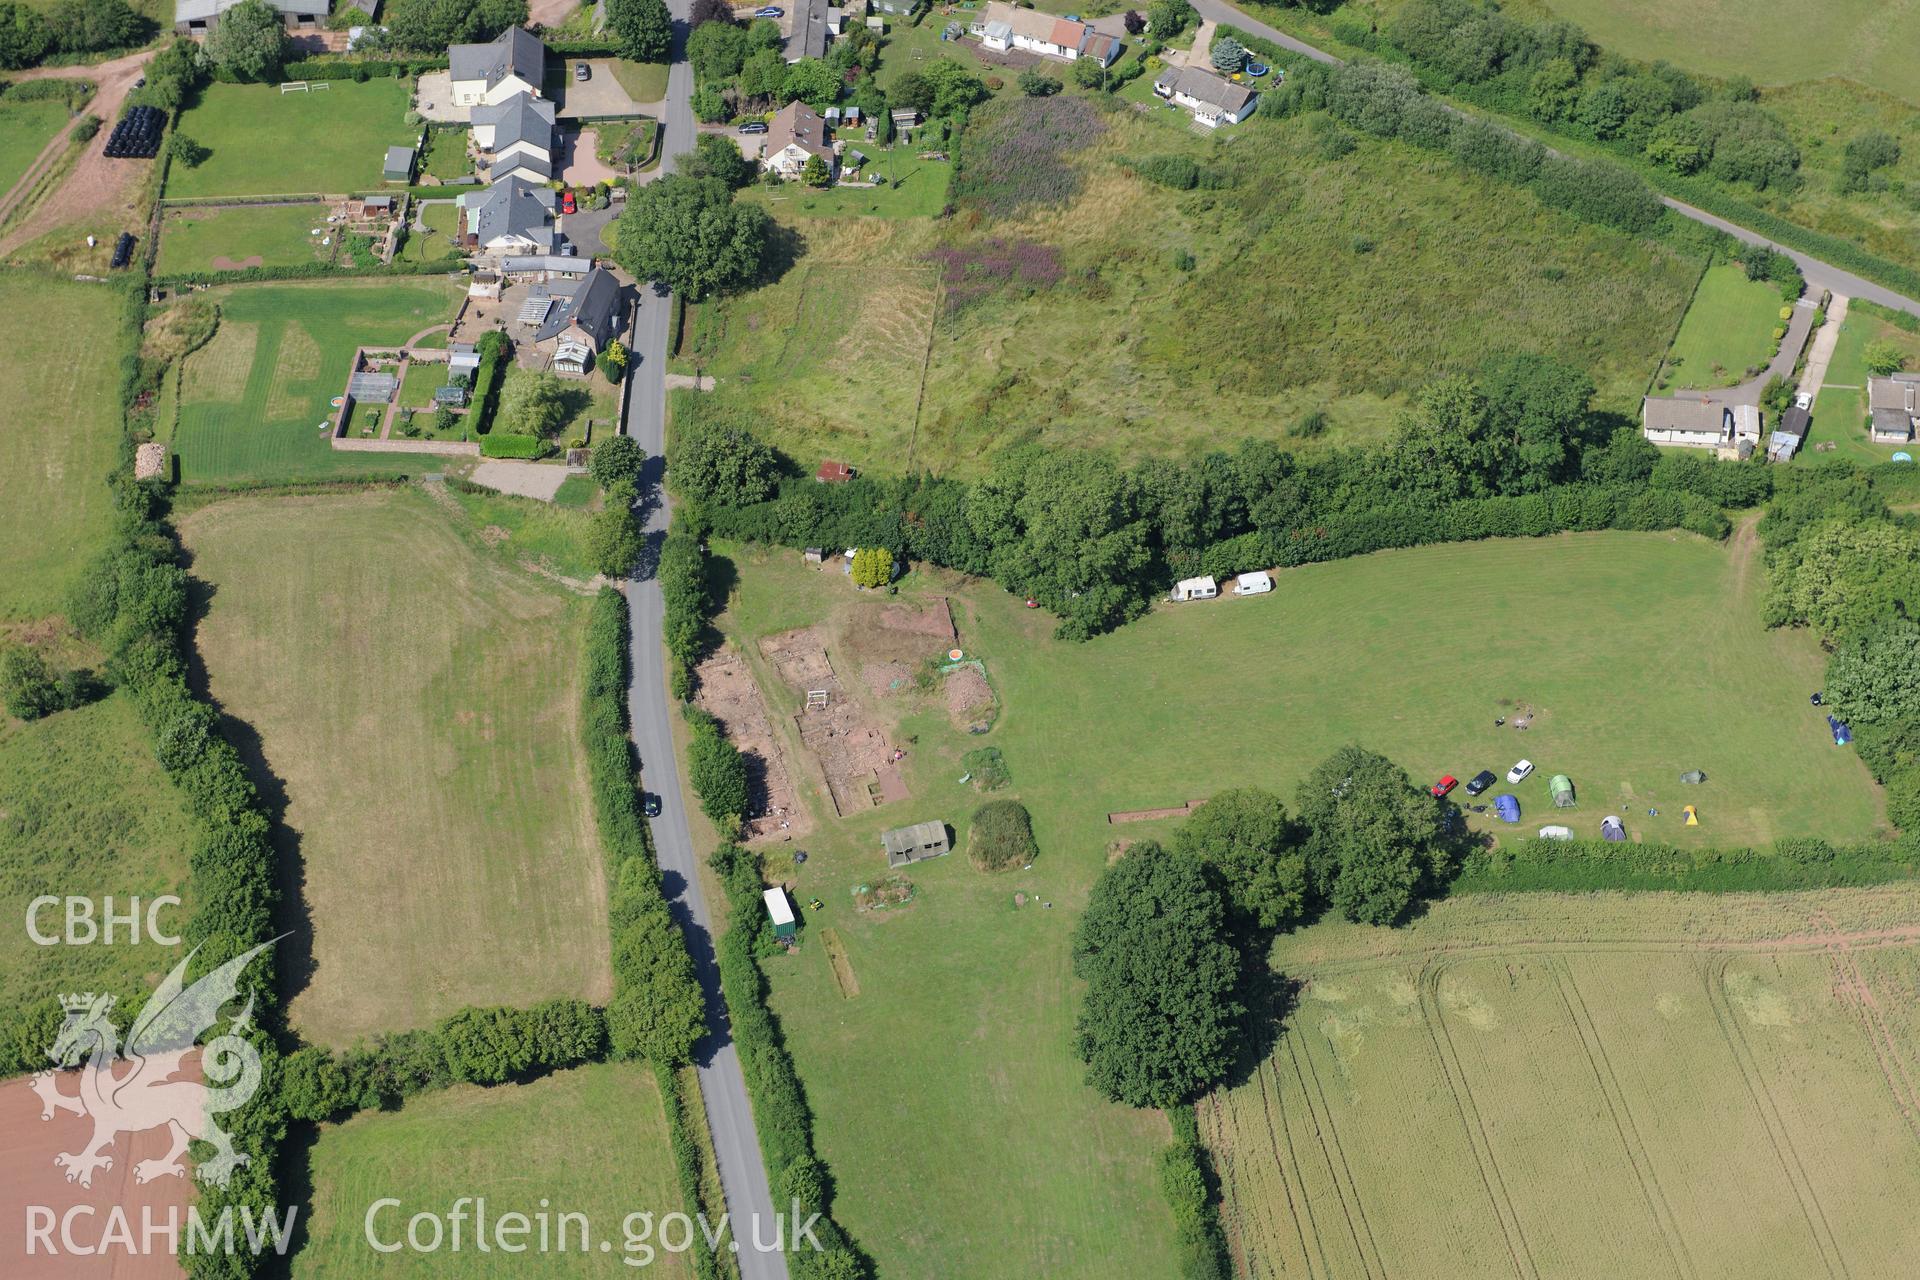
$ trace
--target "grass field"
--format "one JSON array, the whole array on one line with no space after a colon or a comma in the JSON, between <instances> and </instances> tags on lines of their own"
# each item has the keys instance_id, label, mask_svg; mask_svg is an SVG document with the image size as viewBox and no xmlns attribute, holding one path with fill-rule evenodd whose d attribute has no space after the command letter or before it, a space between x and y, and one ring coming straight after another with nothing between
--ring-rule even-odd
<instances>
[{"instance_id":1,"label":"grass field","mask_svg":"<svg viewBox=\"0 0 1920 1280\"><path fill-rule=\"evenodd\" d=\"M25 173L43 149L70 117L66 103L53 100L15 102L0 96L0 194L7 192Z\"/></svg>"},{"instance_id":2,"label":"grass field","mask_svg":"<svg viewBox=\"0 0 1920 1280\"><path fill-rule=\"evenodd\" d=\"M1920 336L1890 322L1868 305L1855 301L1850 304L1821 393L1816 401L1808 446L1799 456L1811 460L1822 457L1811 446L1824 441L1835 442L1837 455L1868 464L1884 462L1902 446L1872 444L1866 428L1868 372L1865 363L1865 347L1875 341L1890 342L1906 354L1908 369L1920 369ZM1912 454L1914 445L1903 446Z\"/></svg>"},{"instance_id":3,"label":"grass field","mask_svg":"<svg viewBox=\"0 0 1920 1280\"><path fill-rule=\"evenodd\" d=\"M720 624L771 693L770 717L811 829L769 847L773 875L824 901L797 956L769 961L777 1009L796 1056L840 1190L840 1214L890 1274L945 1274L942 1259L967 1256L970 1275L1016 1275L1101 1276L1119 1256L1139 1275L1171 1274L1169 1226L1151 1177L1150 1151L1165 1138L1155 1117L1108 1106L1085 1088L1070 1049L1069 932L1114 839L1168 838L1172 821L1109 825L1108 812L1178 805L1232 786L1263 785L1290 797L1302 775L1337 745L1357 740L1398 760L1418 779L1535 759L1541 780L1515 789L1531 819L1547 806L1545 777L1565 770L1581 789L1578 809L1554 814L1591 835L1606 812L1622 812L1639 835L1698 846L1803 834L1868 839L1880 826L1878 798L1859 760L1832 747L1804 695L1819 682L1824 659L1807 636L1760 630L1758 547L1747 537L1731 549L1688 536L1603 534L1426 548L1286 571L1269 597L1171 607L1082 647L1052 641L1049 620L999 589L924 570L902 583L903 600L949 595L966 652L982 660L1003 710L984 740L956 725L936 696L873 693L866 668L881 655L911 667L947 644L882 655L874 617L886 604L857 597L839 575L804 568L797 553L720 546L739 582ZM809 624L823 626L837 682L909 753L902 767L912 799L837 818L790 724L801 697L774 678L757 639ZM1015 796L1031 809L1041 854L1032 870L987 878L957 856L911 868L919 896L904 912L860 913L848 895L885 872L874 843L881 828L937 817L951 824L961 848L980 793L962 782L964 754L985 744L1002 749ZM844 997L816 935L833 928L857 980L858 996ZM1701 806L1702 828L1680 826L1678 772L1697 766L1711 781L1683 798ZM1537 708L1534 729L1493 728L1518 698ZM797 846L811 855L796 869L785 855Z\"/></svg>"},{"instance_id":4,"label":"grass field","mask_svg":"<svg viewBox=\"0 0 1920 1280\"><path fill-rule=\"evenodd\" d=\"M394 145L411 146L418 139L419 129L404 122L409 90L405 80L377 79L366 82L331 81L325 91L282 94L275 85L208 84L180 117L178 128L212 153L197 167L175 165L169 172L165 195L172 198L312 193L334 194L381 189L385 148Z\"/></svg>"},{"instance_id":5,"label":"grass field","mask_svg":"<svg viewBox=\"0 0 1920 1280\"><path fill-rule=\"evenodd\" d=\"M1662 372L1662 384L1683 388L1706 389L1731 386L1746 380L1754 367L1764 367L1778 347L1772 331L1785 323L1778 318L1782 302L1778 288L1765 281L1749 281L1740 265L1719 264L1707 270L1681 324Z\"/></svg>"},{"instance_id":6,"label":"grass field","mask_svg":"<svg viewBox=\"0 0 1920 1280\"><path fill-rule=\"evenodd\" d=\"M657 1085L650 1068L625 1064L586 1066L523 1085L481 1089L467 1086L415 1098L397 1113L367 1112L323 1130L312 1154L313 1200L309 1239L291 1265L294 1278L371 1275L473 1278L642 1274L681 1278L694 1274L688 1257L661 1252L639 1271L621 1265L624 1256L637 1267L646 1257L627 1250L623 1220L632 1213L666 1214L683 1211ZM515 1254L475 1249L472 1222L465 1224L462 1251L417 1252L377 1253L369 1246L365 1223L374 1202L391 1196L404 1204L373 1219L381 1243L404 1241L408 1217L420 1211L445 1216L460 1197L484 1197L489 1221L518 1211L537 1224L543 1211L552 1225L554 1247ZM581 1256L579 1227L570 1227L565 1253L559 1247L561 1213L583 1213L592 1227L591 1258ZM603 1239L613 1246L609 1255L598 1252Z\"/></svg>"},{"instance_id":7,"label":"grass field","mask_svg":"<svg viewBox=\"0 0 1920 1280\"><path fill-rule=\"evenodd\" d=\"M203 206L169 209L163 215L156 275L236 269L246 266L283 267L331 260L340 232L326 222L327 207L317 202L288 205ZM317 227L323 234L311 234Z\"/></svg>"},{"instance_id":8,"label":"grass field","mask_svg":"<svg viewBox=\"0 0 1920 1280\"><path fill-rule=\"evenodd\" d=\"M334 416L329 401L344 390L353 350L360 345L398 344L422 329L451 318L460 287L441 280L414 280L231 286L207 294L222 307L216 338L187 359L177 444L184 483L276 480L419 468L418 458L335 452L320 425Z\"/></svg>"},{"instance_id":9,"label":"grass field","mask_svg":"<svg viewBox=\"0 0 1920 1280\"><path fill-rule=\"evenodd\" d=\"M1247 1078L1202 1105L1202 1124L1226 1187L1224 1212L1241 1274L1344 1276L1783 1276L1900 1274L1920 1244L1920 1229L1902 1208L1920 1189L1914 1086L1920 1066L1909 992L1920 975L1920 893L1903 886L1815 895L1470 898L1444 903L1402 931L1323 923L1277 942L1273 965L1306 985L1275 1051Z\"/></svg>"},{"instance_id":10,"label":"grass field","mask_svg":"<svg viewBox=\"0 0 1920 1280\"><path fill-rule=\"evenodd\" d=\"M777 282L741 297L693 309L680 359L717 375L720 404L737 404L771 440L803 460L833 457L878 470L978 471L996 447L1032 439L1106 447L1121 456L1180 455L1241 435L1280 439L1306 413L1324 408L1333 423L1322 444L1378 438L1390 430L1410 391L1502 348L1545 351L1591 370L1605 407L1631 409L1676 327L1698 269L1666 249L1583 225L1401 145L1366 141L1340 161L1319 158L1307 120L1285 121L1206 141L1121 114L1075 166L1083 190L1065 206L996 219L969 208L951 222L805 217L773 205L804 241L798 260ZM1120 157L1181 151L1234 173L1233 187L1182 195L1122 171Z\"/></svg>"},{"instance_id":11,"label":"grass field","mask_svg":"<svg viewBox=\"0 0 1920 1280\"><path fill-rule=\"evenodd\" d=\"M116 330L121 298L100 287L23 272L0 273L0 350L7 352L6 394L0 397L0 474L6 475L6 501L0 501L0 621L36 618L61 609L70 585L106 530L110 500L104 481L115 461L120 438Z\"/></svg>"},{"instance_id":12,"label":"grass field","mask_svg":"<svg viewBox=\"0 0 1920 1280\"><path fill-rule=\"evenodd\" d=\"M591 579L595 573L587 547L587 532L590 520L584 506L598 491L587 476L577 476L562 482L562 492L553 504L517 495L449 490L450 495L465 512L472 526L483 531L483 540L514 561L525 562L541 570L581 580ZM561 497L568 496L567 486L577 479L588 485L586 500L561 502Z\"/></svg>"},{"instance_id":13,"label":"grass field","mask_svg":"<svg viewBox=\"0 0 1920 1280\"><path fill-rule=\"evenodd\" d=\"M604 1000L609 984L603 875L579 753L577 665L585 602L488 554L471 523L420 491L402 490L343 496L226 501L201 509L181 523L197 577L211 585L212 599L197 636L215 700L258 733L266 768L287 791L286 826L296 840L316 972L290 1006L290 1022L312 1041L338 1045L372 1032L424 1025L466 1004L524 1004L561 993Z\"/></svg>"},{"instance_id":14,"label":"grass field","mask_svg":"<svg viewBox=\"0 0 1920 1280\"><path fill-rule=\"evenodd\" d=\"M174 963L154 944L125 945L124 928L115 945L36 946L25 928L29 903L43 894L88 896L103 915L102 898L112 895L116 911L125 914L132 896L147 902L162 894L183 895L192 829L176 791L162 773L131 703L118 696L29 724L0 715L0 906L12 926L0 934L0 1010L66 991L140 989ZM164 931L178 932L192 910L190 904L161 912L157 918ZM42 932L62 932L59 908L41 915Z\"/></svg>"}]
</instances>

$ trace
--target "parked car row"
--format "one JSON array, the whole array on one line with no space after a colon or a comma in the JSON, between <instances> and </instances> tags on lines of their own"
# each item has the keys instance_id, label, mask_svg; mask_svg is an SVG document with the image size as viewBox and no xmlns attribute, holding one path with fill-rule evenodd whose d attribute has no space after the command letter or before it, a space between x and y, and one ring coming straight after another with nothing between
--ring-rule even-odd
<instances>
[{"instance_id":1,"label":"parked car row","mask_svg":"<svg viewBox=\"0 0 1920 1280\"><path fill-rule=\"evenodd\" d=\"M1482 770L1467 783L1466 792L1469 796L1478 796L1495 784L1496 778L1492 771ZM1505 778L1509 784L1517 784L1529 776L1535 767L1530 760L1520 759L1508 771ZM1446 797L1458 784L1458 779L1449 774L1441 777L1429 790L1436 797Z\"/></svg>"}]
</instances>

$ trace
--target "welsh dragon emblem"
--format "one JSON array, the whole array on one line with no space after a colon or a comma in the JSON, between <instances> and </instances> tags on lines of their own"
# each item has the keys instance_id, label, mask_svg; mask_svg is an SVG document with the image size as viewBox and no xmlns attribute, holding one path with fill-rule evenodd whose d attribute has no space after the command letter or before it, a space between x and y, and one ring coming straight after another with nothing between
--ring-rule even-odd
<instances>
[{"instance_id":1,"label":"welsh dragon emblem","mask_svg":"<svg viewBox=\"0 0 1920 1280\"><path fill-rule=\"evenodd\" d=\"M214 1116L244 1106L261 1083L261 1057L244 1034L251 1024L252 997L219 1035L205 1044L200 1067L208 1082L173 1078L202 1033L215 1027L224 1005L237 996L239 975L271 941L230 960L190 985L184 980L196 950L181 961L146 1001L122 1045L110 1016L114 997L89 993L61 997L67 1017L49 1054L61 1070L80 1066L78 1096L60 1093L55 1070L37 1073L30 1084L42 1101L42 1120L51 1120L58 1109L92 1119L93 1135L80 1151L53 1157L69 1181L89 1188L95 1171L112 1169L111 1149L118 1136L164 1127L171 1132L171 1147L162 1158L137 1162L134 1171L139 1184L164 1176L185 1176L182 1160L191 1139L202 1140L217 1149L213 1158L197 1163L199 1179L224 1187L235 1169L249 1163L250 1155L235 1150L230 1136L215 1123Z\"/></svg>"}]
</instances>

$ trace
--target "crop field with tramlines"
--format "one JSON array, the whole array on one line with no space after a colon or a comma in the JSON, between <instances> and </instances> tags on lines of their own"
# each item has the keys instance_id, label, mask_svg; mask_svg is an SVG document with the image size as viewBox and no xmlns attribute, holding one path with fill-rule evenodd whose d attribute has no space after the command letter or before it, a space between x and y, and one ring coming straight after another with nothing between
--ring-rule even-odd
<instances>
[{"instance_id":1,"label":"crop field with tramlines","mask_svg":"<svg viewBox=\"0 0 1920 1280\"><path fill-rule=\"evenodd\" d=\"M1910 886L1798 896L1462 897L1400 932L1324 924L1280 940L1273 964L1302 985L1285 1031L1251 1078L1208 1099L1200 1117L1219 1169L1238 1272L1251 1277L1612 1277L1889 1276L1911 1273L1920 1233L1911 1205L1920 1197L1920 892Z\"/></svg>"}]
</instances>

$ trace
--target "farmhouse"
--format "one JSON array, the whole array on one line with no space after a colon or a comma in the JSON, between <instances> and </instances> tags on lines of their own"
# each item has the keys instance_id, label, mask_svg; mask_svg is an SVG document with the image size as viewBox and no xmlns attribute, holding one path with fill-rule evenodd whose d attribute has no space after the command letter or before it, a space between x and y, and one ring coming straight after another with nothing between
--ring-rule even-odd
<instances>
[{"instance_id":1,"label":"farmhouse","mask_svg":"<svg viewBox=\"0 0 1920 1280\"><path fill-rule=\"evenodd\" d=\"M552 367L556 372L584 376L593 359L617 335L621 313L622 290L617 280L604 268L593 268L570 297L561 299L535 333L535 342L556 341Z\"/></svg>"},{"instance_id":2,"label":"farmhouse","mask_svg":"<svg viewBox=\"0 0 1920 1280\"><path fill-rule=\"evenodd\" d=\"M467 248L491 256L547 251L553 247L556 237L553 223L556 195L552 190L517 177L509 177L496 182L482 192L465 193L458 198L461 220L460 238Z\"/></svg>"},{"instance_id":3,"label":"farmhouse","mask_svg":"<svg viewBox=\"0 0 1920 1280\"><path fill-rule=\"evenodd\" d=\"M1210 128L1243 122L1253 111L1258 97L1252 91L1219 75L1200 68L1168 66L1154 82L1153 93L1191 111L1194 122Z\"/></svg>"},{"instance_id":4,"label":"farmhouse","mask_svg":"<svg viewBox=\"0 0 1920 1280\"><path fill-rule=\"evenodd\" d=\"M1643 435L1654 444L1713 449L1744 457L1760 444L1761 418L1757 405L1732 403L1700 392L1671 396L1648 396L1643 399Z\"/></svg>"},{"instance_id":5,"label":"farmhouse","mask_svg":"<svg viewBox=\"0 0 1920 1280\"><path fill-rule=\"evenodd\" d=\"M889 868L896 868L915 862L941 856L949 852L949 843L946 825L941 821L929 821L881 832L880 838Z\"/></svg>"},{"instance_id":6,"label":"farmhouse","mask_svg":"<svg viewBox=\"0 0 1920 1280\"><path fill-rule=\"evenodd\" d=\"M827 139L826 126L821 116L801 101L793 101L779 112L769 124L763 162L764 168L789 180L798 179L808 159L816 156L822 159L831 174L835 166L835 154Z\"/></svg>"},{"instance_id":7,"label":"farmhouse","mask_svg":"<svg viewBox=\"0 0 1920 1280\"><path fill-rule=\"evenodd\" d=\"M1018 50L1066 61L1089 57L1104 67L1112 64L1122 50L1119 42L1098 32L1088 24L1031 9L1021 9L1000 0L990 0L978 31L983 47L1000 52Z\"/></svg>"},{"instance_id":8,"label":"farmhouse","mask_svg":"<svg viewBox=\"0 0 1920 1280\"><path fill-rule=\"evenodd\" d=\"M515 26L488 43L451 45L448 50L453 105L469 107L500 104L517 93L540 95L547 49L539 39L524 29Z\"/></svg>"},{"instance_id":9,"label":"farmhouse","mask_svg":"<svg viewBox=\"0 0 1920 1280\"><path fill-rule=\"evenodd\" d=\"M554 105L525 92L518 92L497 103L481 103L471 109L472 136L475 145L487 158L488 177L493 181L516 175L535 182L546 182L553 177L554 134L556 118Z\"/></svg>"},{"instance_id":10,"label":"farmhouse","mask_svg":"<svg viewBox=\"0 0 1920 1280\"><path fill-rule=\"evenodd\" d=\"M176 0L174 31L188 35L203 35L215 27L222 15L240 0ZM331 12L332 0L267 0L269 6L279 12L285 26L291 30L324 28Z\"/></svg>"},{"instance_id":11,"label":"farmhouse","mask_svg":"<svg viewBox=\"0 0 1920 1280\"><path fill-rule=\"evenodd\" d=\"M1916 425L1920 420L1920 373L1899 372L1886 376L1871 376L1868 381L1869 423L1870 438L1875 444L1905 444L1914 440Z\"/></svg>"}]
</instances>

